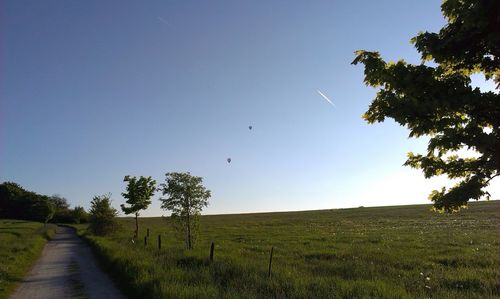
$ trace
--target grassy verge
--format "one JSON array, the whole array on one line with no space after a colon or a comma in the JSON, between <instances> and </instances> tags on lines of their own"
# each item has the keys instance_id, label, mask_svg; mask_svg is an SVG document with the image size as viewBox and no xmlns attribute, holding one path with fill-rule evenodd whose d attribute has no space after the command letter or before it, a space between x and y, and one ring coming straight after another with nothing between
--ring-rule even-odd
<instances>
[{"instance_id":1,"label":"grassy verge","mask_svg":"<svg viewBox=\"0 0 500 299\"><path fill-rule=\"evenodd\" d=\"M0 299L6 298L14 289L16 285L23 277L31 267L33 263L40 254L47 240L50 239L55 232L56 225L48 224L46 228L42 223L17 220L4 220L0 219Z\"/></svg>"},{"instance_id":2,"label":"grassy verge","mask_svg":"<svg viewBox=\"0 0 500 299\"><path fill-rule=\"evenodd\" d=\"M500 201L474 203L467 211L452 215L441 215L429 211L429 206L408 206L239 215L204 216L201 220L201 231L194 250L186 251L169 224L161 218L142 218L140 242L131 242L134 226L132 219L121 219L122 229L108 237L84 236L113 277L130 297L145 298L496 298L500 297L500 260L499 219ZM268 277L269 250L274 246L272 277ZM211 264L208 260L210 243L215 240L215 261ZM147 227L151 232L146 247L143 240ZM162 249L158 250L156 241L158 235L162 235Z\"/></svg>"}]
</instances>

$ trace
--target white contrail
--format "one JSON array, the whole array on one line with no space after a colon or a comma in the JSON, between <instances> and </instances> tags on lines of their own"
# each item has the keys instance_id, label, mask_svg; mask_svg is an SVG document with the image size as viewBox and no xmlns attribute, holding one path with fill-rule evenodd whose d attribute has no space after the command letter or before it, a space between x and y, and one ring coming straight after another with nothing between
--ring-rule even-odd
<instances>
[{"instance_id":1,"label":"white contrail","mask_svg":"<svg viewBox=\"0 0 500 299\"><path fill-rule=\"evenodd\" d=\"M317 91L319 95L333 106L336 107L336 105L324 94L319 90L317 90Z\"/></svg>"},{"instance_id":2,"label":"white contrail","mask_svg":"<svg viewBox=\"0 0 500 299\"><path fill-rule=\"evenodd\" d=\"M158 15L157 20L158 20L163 23L169 26L171 25L163 18L159 16Z\"/></svg>"}]
</instances>

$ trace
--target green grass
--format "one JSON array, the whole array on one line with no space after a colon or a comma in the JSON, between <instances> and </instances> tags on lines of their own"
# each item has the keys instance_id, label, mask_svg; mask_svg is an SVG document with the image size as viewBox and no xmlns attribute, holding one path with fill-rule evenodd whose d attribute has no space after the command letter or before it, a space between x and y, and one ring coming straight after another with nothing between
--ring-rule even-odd
<instances>
[{"instance_id":1,"label":"green grass","mask_svg":"<svg viewBox=\"0 0 500 299\"><path fill-rule=\"evenodd\" d=\"M500 298L500 239L500 201L472 203L469 209L458 214L446 215L430 212L430 206L405 206L256 214L205 216L201 218L201 231L194 250L186 251L166 221L160 218L140 218L141 239L148 227L151 232L150 244L145 247L142 242L131 243L135 223L129 218L120 219L123 228L110 237L86 236L103 263L130 297L141 298ZM274 245L272 278L267 277L269 252ZM212 264L208 262L209 249L211 240L215 240L215 260ZM156 247L157 234L162 234L163 249L159 252Z\"/></svg>"},{"instance_id":2,"label":"green grass","mask_svg":"<svg viewBox=\"0 0 500 299\"><path fill-rule=\"evenodd\" d=\"M8 295L31 267L33 263L40 254L47 240L54 234L56 226L50 224L45 227L42 223L17 220L4 220L0 219L0 298L7 298Z\"/></svg>"}]
</instances>

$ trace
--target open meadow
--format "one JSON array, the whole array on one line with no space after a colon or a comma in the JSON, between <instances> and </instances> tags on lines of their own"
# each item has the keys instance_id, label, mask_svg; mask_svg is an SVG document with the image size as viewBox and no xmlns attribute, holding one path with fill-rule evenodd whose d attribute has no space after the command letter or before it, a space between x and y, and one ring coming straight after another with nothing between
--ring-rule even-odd
<instances>
[{"instance_id":1,"label":"open meadow","mask_svg":"<svg viewBox=\"0 0 500 299\"><path fill-rule=\"evenodd\" d=\"M121 229L108 237L86 236L106 267L130 297L153 298L498 298L500 294L500 237L500 201L471 203L469 208L457 214L440 214L430 211L431 205L402 206L273 213L201 216L200 231L193 250L184 250L185 246L166 218L140 218L139 242L131 242L135 223L132 218L120 218ZM209 263L209 251L211 241L215 242L214 262ZM270 247L274 247L271 277L268 277ZM143 245L147 227L150 231L149 244ZM157 239L160 233L163 247L158 250Z\"/></svg>"},{"instance_id":2,"label":"open meadow","mask_svg":"<svg viewBox=\"0 0 500 299\"><path fill-rule=\"evenodd\" d=\"M45 227L43 223L17 220L4 220L0 219L0 298L6 298L8 294L12 291L15 286L23 277L30 268L35 260L40 254L46 242L55 231L56 225L49 224Z\"/></svg>"}]
</instances>

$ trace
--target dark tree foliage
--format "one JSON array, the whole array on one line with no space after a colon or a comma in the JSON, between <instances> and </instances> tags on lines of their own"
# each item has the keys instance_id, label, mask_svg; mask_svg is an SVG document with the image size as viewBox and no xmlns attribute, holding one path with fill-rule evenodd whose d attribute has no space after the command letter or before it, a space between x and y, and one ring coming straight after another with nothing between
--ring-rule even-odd
<instances>
[{"instance_id":1,"label":"dark tree foliage","mask_svg":"<svg viewBox=\"0 0 500 299\"><path fill-rule=\"evenodd\" d=\"M0 198L5 198L9 199L16 198L23 194L23 193L27 192L25 189L18 184L13 182L5 182L1 184L0 185Z\"/></svg>"},{"instance_id":2,"label":"dark tree foliage","mask_svg":"<svg viewBox=\"0 0 500 299\"><path fill-rule=\"evenodd\" d=\"M70 205L69 204L66 198L58 194L55 194L51 196L50 199L54 205L57 211L65 210L69 210Z\"/></svg>"},{"instance_id":3,"label":"dark tree foliage","mask_svg":"<svg viewBox=\"0 0 500 299\"><path fill-rule=\"evenodd\" d=\"M490 198L485 189L493 178L500 175L500 97L498 93L482 91L471 86L470 74L481 72L488 79L494 80L498 89L500 82L500 6L498 0L448 0L443 2L441 9L448 22L438 33L421 33L411 40L422 57L422 63L418 65L409 64L402 60L395 62L385 62L377 52L357 51L353 64L363 63L365 67L365 77L364 81L368 86L381 87L363 118L369 123L382 122L389 117L410 130L410 137L430 136L426 155L409 153L405 165L422 169L426 178L442 174L461 180L455 186L449 189L434 190L429 197L434 203L434 208L439 211L453 212L465 207L470 199ZM478 153L478 158L462 158L455 152L462 149L468 149ZM429 61L434 63L433 66L425 65Z\"/></svg>"},{"instance_id":4,"label":"dark tree foliage","mask_svg":"<svg viewBox=\"0 0 500 299\"><path fill-rule=\"evenodd\" d=\"M135 214L135 222L136 226L135 231L134 238L138 238L139 226L138 221L139 211L146 209L151 203L151 198L154 194L156 190L156 181L150 177L144 177L142 176L138 178L130 176L124 176L124 182L127 182L127 188L126 192L122 193L122 196L127 199L126 203L130 206L121 205L122 211L126 214Z\"/></svg>"},{"instance_id":5,"label":"dark tree foliage","mask_svg":"<svg viewBox=\"0 0 500 299\"><path fill-rule=\"evenodd\" d=\"M88 215L82 207L75 207L75 209L71 209L67 199L59 195L46 196L38 194L34 192L28 191L16 183L10 182L5 182L0 185L0 218L14 219L31 220L43 222L66 223L79 223L88 221Z\"/></svg>"},{"instance_id":6,"label":"dark tree foliage","mask_svg":"<svg viewBox=\"0 0 500 299\"><path fill-rule=\"evenodd\" d=\"M54 215L56 209L54 205L47 196L40 196L31 192L29 192L24 195L25 196L33 197L29 200L31 200L32 204L29 212L31 220L42 222L46 224L50 220L51 220Z\"/></svg>"},{"instance_id":7,"label":"dark tree foliage","mask_svg":"<svg viewBox=\"0 0 500 299\"><path fill-rule=\"evenodd\" d=\"M189 172L183 173L176 172L166 173L166 182L160 185L160 189L166 197L159 200L162 202L161 208L172 212L171 218L176 225L176 228L185 233L187 249L193 248L193 239L201 210L208 205L208 200L212 193L204 187L202 177L193 176Z\"/></svg>"},{"instance_id":8,"label":"dark tree foliage","mask_svg":"<svg viewBox=\"0 0 500 299\"><path fill-rule=\"evenodd\" d=\"M88 214L83 207L79 206L74 206L76 207L72 210L71 210L73 222L78 224L83 223L87 223L89 218L89 216Z\"/></svg>"},{"instance_id":9,"label":"dark tree foliage","mask_svg":"<svg viewBox=\"0 0 500 299\"><path fill-rule=\"evenodd\" d=\"M91 202L91 207L89 213L89 228L91 232L97 235L105 235L111 233L116 227L116 219L115 219L118 214L117 210L112 207L111 202L111 197L110 193L105 195L95 196Z\"/></svg>"},{"instance_id":10,"label":"dark tree foliage","mask_svg":"<svg viewBox=\"0 0 500 299\"><path fill-rule=\"evenodd\" d=\"M65 197L62 196L57 194L54 194L49 198L55 207L55 211L53 219L53 222L60 223L74 223L74 220L72 212L70 209L70 205Z\"/></svg>"},{"instance_id":11,"label":"dark tree foliage","mask_svg":"<svg viewBox=\"0 0 500 299\"><path fill-rule=\"evenodd\" d=\"M0 185L0 218L25 219L28 210L30 206L30 203L25 201L26 200L21 200L23 195L27 192L26 190L16 183L12 182L5 182Z\"/></svg>"},{"instance_id":12,"label":"dark tree foliage","mask_svg":"<svg viewBox=\"0 0 500 299\"><path fill-rule=\"evenodd\" d=\"M17 184L12 182L5 182L0 185L0 218L18 219L44 222L45 223L52 219L55 209L55 207L47 196L38 194L34 192L28 191Z\"/></svg>"}]
</instances>

